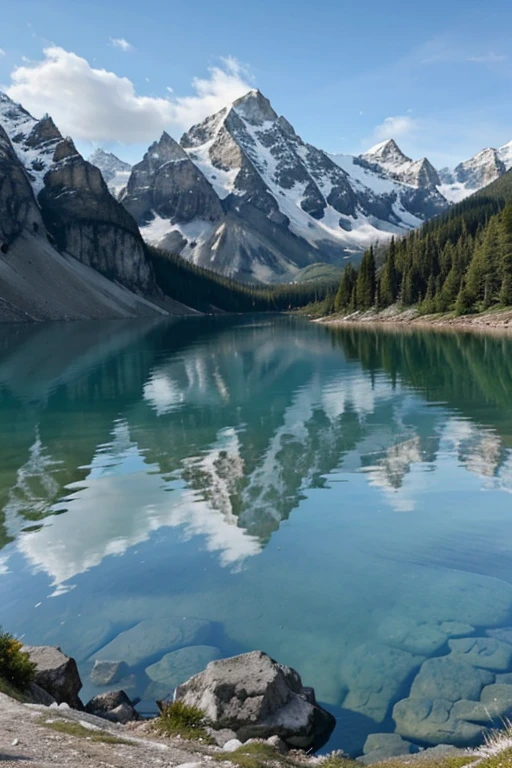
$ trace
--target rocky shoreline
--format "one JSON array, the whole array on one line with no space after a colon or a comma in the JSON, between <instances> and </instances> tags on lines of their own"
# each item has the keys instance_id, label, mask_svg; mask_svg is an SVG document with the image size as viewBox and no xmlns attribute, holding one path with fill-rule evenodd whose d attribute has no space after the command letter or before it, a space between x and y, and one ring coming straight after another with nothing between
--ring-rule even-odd
<instances>
[{"instance_id":1,"label":"rocky shoreline","mask_svg":"<svg viewBox=\"0 0 512 768\"><path fill-rule=\"evenodd\" d=\"M455 316L451 314L421 315L414 309L403 310L393 306L381 311L371 310L364 312L355 312L345 315L336 315L317 318L312 321L329 326L353 326L397 328L401 330L423 328L442 330L447 330L506 333L512 331L512 309L495 310L472 315Z\"/></svg>"}]
</instances>

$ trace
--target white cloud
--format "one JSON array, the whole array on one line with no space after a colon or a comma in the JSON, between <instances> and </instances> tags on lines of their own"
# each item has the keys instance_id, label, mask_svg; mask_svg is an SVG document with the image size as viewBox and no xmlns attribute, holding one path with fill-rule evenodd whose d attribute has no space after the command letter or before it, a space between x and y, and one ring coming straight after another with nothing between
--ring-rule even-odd
<instances>
[{"instance_id":1,"label":"white cloud","mask_svg":"<svg viewBox=\"0 0 512 768\"><path fill-rule=\"evenodd\" d=\"M377 141L385 140L390 138L399 139L407 138L414 134L417 129L418 125L417 121L408 115L387 116L383 122L375 127L373 133L373 138Z\"/></svg>"},{"instance_id":2,"label":"white cloud","mask_svg":"<svg viewBox=\"0 0 512 768\"><path fill-rule=\"evenodd\" d=\"M110 37L109 39L112 46L116 47L120 49L125 52L129 52L129 51L133 50L133 46L124 38L114 38Z\"/></svg>"},{"instance_id":3,"label":"white cloud","mask_svg":"<svg viewBox=\"0 0 512 768\"><path fill-rule=\"evenodd\" d=\"M0 48L0 57L2 57L6 55L6 53L4 49Z\"/></svg>"},{"instance_id":4,"label":"white cloud","mask_svg":"<svg viewBox=\"0 0 512 768\"><path fill-rule=\"evenodd\" d=\"M492 52L487 53L487 54L479 56L472 56L467 58L467 61L477 63L485 64L489 64L498 63L506 61L508 57L506 55L498 54Z\"/></svg>"},{"instance_id":5,"label":"white cloud","mask_svg":"<svg viewBox=\"0 0 512 768\"><path fill-rule=\"evenodd\" d=\"M144 96L137 93L134 84L127 78L106 70L92 67L87 60L60 47L53 46L45 49L43 60L16 67L11 75L11 85L6 90L8 95L39 118L48 111L64 134L68 134L77 139L94 142L119 141L127 144L152 141L164 130L184 130L238 98L251 88L246 70L232 57L222 59L221 65L209 68L208 77L192 79L193 94L188 96L172 96L168 91L165 97Z\"/></svg>"}]
</instances>

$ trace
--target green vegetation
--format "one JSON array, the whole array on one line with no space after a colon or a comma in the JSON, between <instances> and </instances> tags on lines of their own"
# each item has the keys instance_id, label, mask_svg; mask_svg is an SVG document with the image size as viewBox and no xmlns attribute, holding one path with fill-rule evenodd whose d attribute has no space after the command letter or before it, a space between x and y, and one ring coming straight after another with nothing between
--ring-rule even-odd
<instances>
[{"instance_id":1,"label":"green vegetation","mask_svg":"<svg viewBox=\"0 0 512 768\"><path fill-rule=\"evenodd\" d=\"M22 651L22 643L11 635L0 631L0 683L3 683L1 690L8 692L6 689L17 691L23 693L34 679L36 670L36 665L30 661L29 655Z\"/></svg>"},{"instance_id":2,"label":"green vegetation","mask_svg":"<svg viewBox=\"0 0 512 768\"><path fill-rule=\"evenodd\" d=\"M402 308L416 306L422 314L453 312L460 315L488 310L494 307L512 306L512 172L509 172L480 192L470 197L403 238L392 241L381 257L376 258L372 247L365 253L358 272L348 264L334 298L323 304L326 314L368 310L372 308L381 309L398 303Z\"/></svg>"},{"instance_id":3,"label":"green vegetation","mask_svg":"<svg viewBox=\"0 0 512 768\"><path fill-rule=\"evenodd\" d=\"M65 720L53 720L49 721L43 718L39 722L43 726L67 735L82 738L86 738L91 741L117 745L122 744L128 744L132 745L134 743L119 738L112 734L105 732L89 729L77 722Z\"/></svg>"},{"instance_id":4,"label":"green vegetation","mask_svg":"<svg viewBox=\"0 0 512 768\"><path fill-rule=\"evenodd\" d=\"M299 271L295 278L295 282L300 283L311 281L322 281L338 283L343 273L343 267L327 263L319 262L305 267Z\"/></svg>"},{"instance_id":5,"label":"green vegetation","mask_svg":"<svg viewBox=\"0 0 512 768\"><path fill-rule=\"evenodd\" d=\"M204 713L196 707L190 706L180 701L177 701L163 705L159 717L155 720L154 725L155 729L164 735L171 736L179 736L184 739L191 740L196 740L201 739L207 743L211 743L211 739L205 729L207 722Z\"/></svg>"},{"instance_id":6,"label":"green vegetation","mask_svg":"<svg viewBox=\"0 0 512 768\"><path fill-rule=\"evenodd\" d=\"M180 257L158 248L148 247L148 255L153 266L159 287L169 297L186 305L203 312L219 310L236 313L284 311L306 305L324 299L338 278L334 279L310 280L304 282L270 285L244 284L190 263Z\"/></svg>"},{"instance_id":7,"label":"green vegetation","mask_svg":"<svg viewBox=\"0 0 512 768\"><path fill-rule=\"evenodd\" d=\"M263 742L254 742L251 744L244 744L233 752L221 752L215 756L215 759L222 763L226 762L235 764L242 768L264 768L269 765L295 766L300 764L288 757L282 755L270 744L266 744ZM337 768L333 765L332 768Z\"/></svg>"}]
</instances>

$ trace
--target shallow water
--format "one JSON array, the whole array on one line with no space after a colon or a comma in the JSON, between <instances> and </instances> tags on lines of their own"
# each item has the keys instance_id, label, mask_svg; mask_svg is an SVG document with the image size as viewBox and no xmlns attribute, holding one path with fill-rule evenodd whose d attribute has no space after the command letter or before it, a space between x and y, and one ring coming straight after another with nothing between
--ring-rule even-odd
<instances>
[{"instance_id":1,"label":"shallow water","mask_svg":"<svg viewBox=\"0 0 512 768\"><path fill-rule=\"evenodd\" d=\"M294 319L257 317L156 322L75 323L3 328L0 349L0 623L32 644L59 644L79 661L86 698L101 690L89 677L95 659L123 659L130 666L114 686L142 699L140 711L152 712L153 702L213 658L259 648L297 669L339 721L328 747L360 754L368 734L397 731L421 744L477 741L491 713L496 719L512 709L512 633L493 631L512 624L512 342L507 339L420 331L331 330Z\"/></svg>"}]
</instances>

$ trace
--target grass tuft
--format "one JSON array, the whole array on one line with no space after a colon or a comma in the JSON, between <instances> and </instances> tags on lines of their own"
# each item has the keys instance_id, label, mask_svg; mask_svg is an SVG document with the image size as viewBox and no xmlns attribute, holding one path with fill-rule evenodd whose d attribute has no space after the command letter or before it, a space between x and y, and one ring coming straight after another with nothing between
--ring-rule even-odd
<instances>
[{"instance_id":1,"label":"grass tuft","mask_svg":"<svg viewBox=\"0 0 512 768\"><path fill-rule=\"evenodd\" d=\"M94 742L99 742L109 744L129 744L130 746L134 743L122 739L112 734L106 732L89 729L77 722L64 720L56 720L48 721L43 718L39 723L43 726L67 735L87 739Z\"/></svg>"},{"instance_id":2,"label":"grass tuft","mask_svg":"<svg viewBox=\"0 0 512 768\"><path fill-rule=\"evenodd\" d=\"M180 701L176 701L164 705L159 716L154 722L154 727L159 733L169 736L179 736L184 739L191 740L196 740L201 739L207 743L212 743L212 739L208 734L205 729L208 723L203 712L197 708L186 704Z\"/></svg>"},{"instance_id":3,"label":"grass tuft","mask_svg":"<svg viewBox=\"0 0 512 768\"><path fill-rule=\"evenodd\" d=\"M240 768L265 768L270 764L279 764L283 766L294 766L294 762L279 754L275 748L269 744L257 742L258 743L244 744L232 752L222 752L214 756L220 762L228 762L232 763Z\"/></svg>"}]
</instances>

